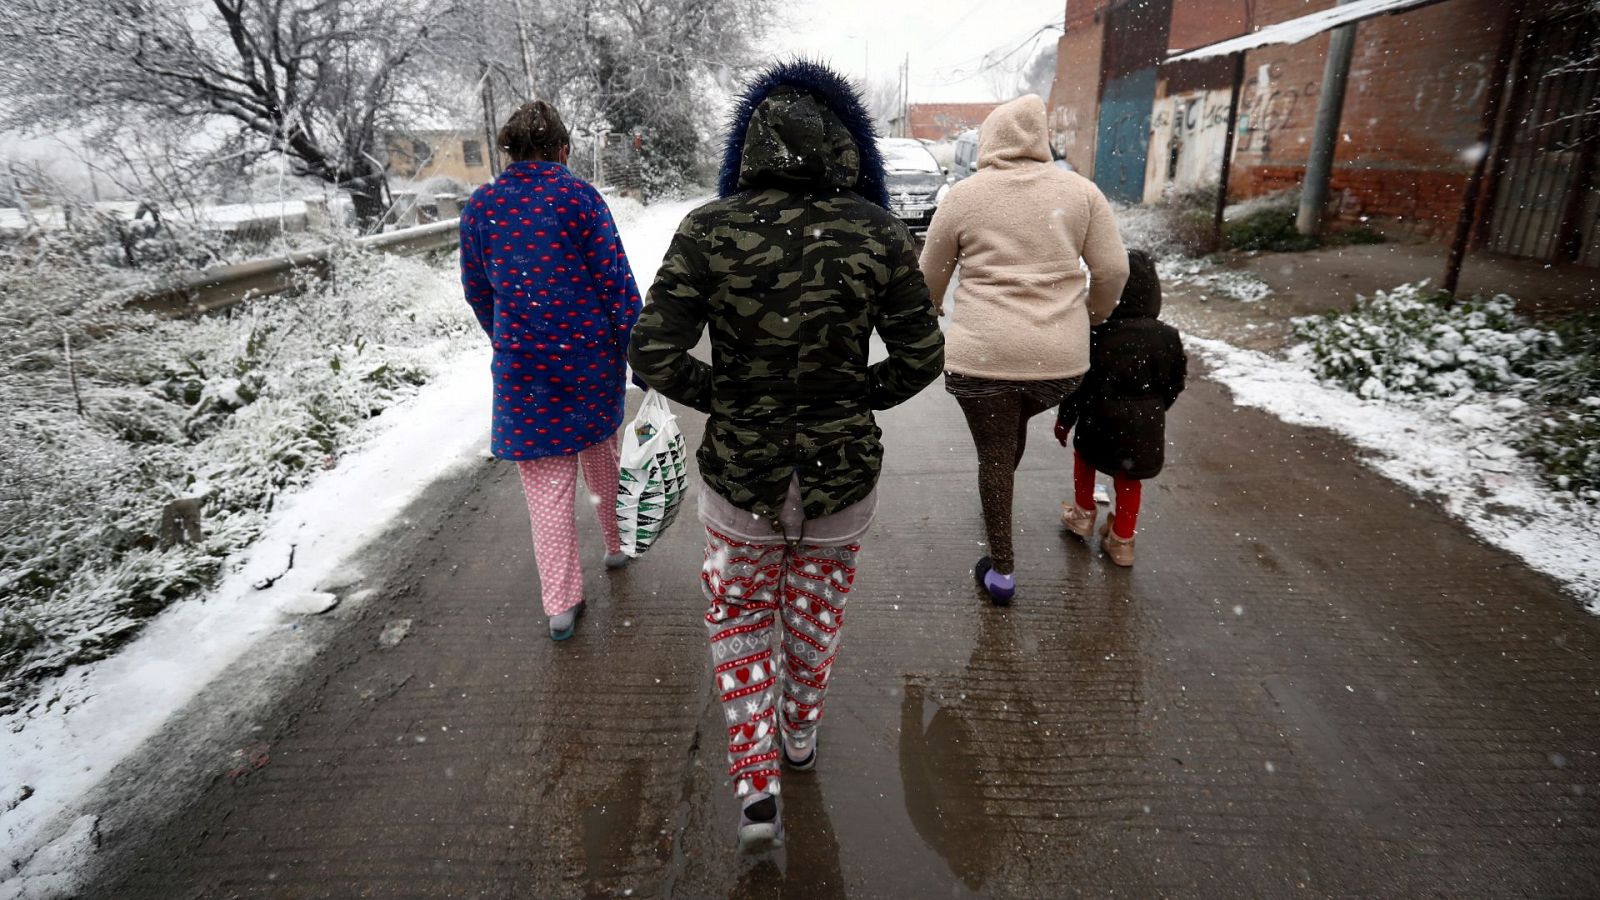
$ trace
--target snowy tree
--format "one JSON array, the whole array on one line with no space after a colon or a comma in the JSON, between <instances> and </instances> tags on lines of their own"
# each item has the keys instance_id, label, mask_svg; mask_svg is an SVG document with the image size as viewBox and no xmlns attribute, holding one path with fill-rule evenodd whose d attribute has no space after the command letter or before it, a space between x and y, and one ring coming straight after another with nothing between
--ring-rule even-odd
<instances>
[{"instance_id":1,"label":"snowy tree","mask_svg":"<svg viewBox=\"0 0 1600 900\"><path fill-rule=\"evenodd\" d=\"M601 112L614 130L643 135L646 188L664 189L684 181L697 160L702 138L711 128L716 110L706 103L708 80L747 63L775 0L593 0L585 5L585 27L593 37L590 44Z\"/></svg>"},{"instance_id":2,"label":"snowy tree","mask_svg":"<svg viewBox=\"0 0 1600 900\"><path fill-rule=\"evenodd\" d=\"M455 4L407 0L119 0L90 5L71 0L12 0L0 25L0 41L8 48L0 63L0 128L25 131L56 126L95 126L111 140L143 122L177 123L215 158L239 160L277 151L293 161L297 172L349 191L362 221L374 222L385 208L380 136L415 112L427 63L450 42L436 22L452 13Z\"/></svg>"},{"instance_id":3,"label":"snowy tree","mask_svg":"<svg viewBox=\"0 0 1600 900\"><path fill-rule=\"evenodd\" d=\"M756 46L777 6L776 0L572 0L537 3L526 0L483 0L463 12L461 30L474 36L458 46L454 70L474 78L487 71L512 108L527 92L520 42L526 37L535 91L559 107L569 126L580 132L609 131L640 135L647 188L664 189L689 179L720 111L713 98L734 72L752 65Z\"/></svg>"},{"instance_id":4,"label":"snowy tree","mask_svg":"<svg viewBox=\"0 0 1600 900\"><path fill-rule=\"evenodd\" d=\"M892 134L891 124L902 112L902 92L900 83L896 79L880 78L866 85L863 91L863 100L879 129L879 134L888 135Z\"/></svg>"},{"instance_id":5,"label":"snowy tree","mask_svg":"<svg viewBox=\"0 0 1600 900\"><path fill-rule=\"evenodd\" d=\"M1594 34L1600 31L1600 0L1557 0L1554 11L1556 16L1568 19L1570 27L1582 33ZM1581 44L1554 69L1551 74L1585 73L1600 71L1600 40L1592 40ZM1592 94L1590 104L1577 115L1585 118L1600 118L1600 90Z\"/></svg>"}]
</instances>

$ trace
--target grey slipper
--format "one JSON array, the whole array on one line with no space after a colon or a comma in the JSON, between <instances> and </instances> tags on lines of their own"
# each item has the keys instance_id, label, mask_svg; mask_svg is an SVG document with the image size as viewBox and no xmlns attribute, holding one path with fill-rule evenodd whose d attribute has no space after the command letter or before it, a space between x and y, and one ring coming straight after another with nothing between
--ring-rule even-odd
<instances>
[{"instance_id":1,"label":"grey slipper","mask_svg":"<svg viewBox=\"0 0 1600 900\"><path fill-rule=\"evenodd\" d=\"M552 640L559 641L566 640L574 636L577 618L584 612L586 604L583 600L576 605L562 613L549 617L549 630Z\"/></svg>"}]
</instances>

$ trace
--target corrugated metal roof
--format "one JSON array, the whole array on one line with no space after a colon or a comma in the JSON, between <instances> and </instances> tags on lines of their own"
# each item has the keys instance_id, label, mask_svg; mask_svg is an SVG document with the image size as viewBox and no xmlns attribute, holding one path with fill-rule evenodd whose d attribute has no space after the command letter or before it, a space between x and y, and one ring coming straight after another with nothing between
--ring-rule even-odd
<instances>
[{"instance_id":1,"label":"corrugated metal roof","mask_svg":"<svg viewBox=\"0 0 1600 900\"><path fill-rule=\"evenodd\" d=\"M1199 60L1234 54L1276 44L1295 44L1338 27L1383 15L1399 13L1442 1L1440 0L1356 0L1347 3L1262 28L1251 33L1185 52L1169 58L1164 63Z\"/></svg>"}]
</instances>

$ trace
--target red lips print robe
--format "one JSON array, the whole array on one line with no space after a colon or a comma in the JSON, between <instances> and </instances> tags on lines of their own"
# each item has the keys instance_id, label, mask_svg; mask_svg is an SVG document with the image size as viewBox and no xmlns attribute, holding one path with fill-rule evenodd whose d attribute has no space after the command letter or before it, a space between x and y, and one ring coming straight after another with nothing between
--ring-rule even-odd
<instances>
[{"instance_id":1,"label":"red lips print robe","mask_svg":"<svg viewBox=\"0 0 1600 900\"><path fill-rule=\"evenodd\" d=\"M608 438L621 425L626 387L626 358L630 333L642 307L639 292L610 211L600 193L558 162L513 162L497 179L476 189L460 218L461 275L467 301L492 342L494 391L491 448L497 458L519 460L575 454Z\"/></svg>"}]
</instances>

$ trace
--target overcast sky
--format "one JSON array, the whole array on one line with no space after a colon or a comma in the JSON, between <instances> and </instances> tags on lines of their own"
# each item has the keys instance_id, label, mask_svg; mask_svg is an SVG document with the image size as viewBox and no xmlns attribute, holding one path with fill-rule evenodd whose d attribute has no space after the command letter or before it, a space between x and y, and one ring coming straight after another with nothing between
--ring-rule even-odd
<instances>
[{"instance_id":1,"label":"overcast sky","mask_svg":"<svg viewBox=\"0 0 1600 900\"><path fill-rule=\"evenodd\" d=\"M983 71L986 52L999 56L1015 50L1003 65L1005 83L1041 48L1058 40L1059 29L1028 39L1044 25L1060 27L1064 17L1065 0L810 0L791 3L768 43L775 54L803 53L822 57L846 74L857 78L869 72L873 81L893 80L906 53L910 54L911 102L1009 100L1010 89L1001 97L992 71Z\"/></svg>"}]
</instances>

